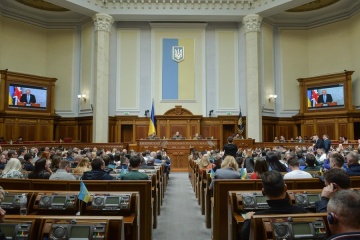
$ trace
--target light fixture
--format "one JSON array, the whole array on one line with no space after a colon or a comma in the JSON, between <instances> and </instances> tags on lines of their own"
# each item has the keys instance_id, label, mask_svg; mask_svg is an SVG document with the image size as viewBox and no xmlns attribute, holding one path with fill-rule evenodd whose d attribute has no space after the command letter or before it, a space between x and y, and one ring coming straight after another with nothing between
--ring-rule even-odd
<instances>
[{"instance_id":1,"label":"light fixture","mask_svg":"<svg viewBox=\"0 0 360 240\"><path fill-rule=\"evenodd\" d=\"M83 99L85 103L86 101L86 95L84 94L78 94L77 96L79 100Z\"/></svg>"},{"instance_id":2,"label":"light fixture","mask_svg":"<svg viewBox=\"0 0 360 240\"><path fill-rule=\"evenodd\" d=\"M144 114L146 118L148 116L149 110L145 110L145 114Z\"/></svg>"},{"instance_id":3,"label":"light fixture","mask_svg":"<svg viewBox=\"0 0 360 240\"><path fill-rule=\"evenodd\" d=\"M277 95L269 95L269 99L268 99L270 103L272 101L270 100L275 100L277 97Z\"/></svg>"},{"instance_id":4,"label":"light fixture","mask_svg":"<svg viewBox=\"0 0 360 240\"><path fill-rule=\"evenodd\" d=\"M210 110L209 113L209 117L211 117L213 112L214 112L214 110Z\"/></svg>"}]
</instances>

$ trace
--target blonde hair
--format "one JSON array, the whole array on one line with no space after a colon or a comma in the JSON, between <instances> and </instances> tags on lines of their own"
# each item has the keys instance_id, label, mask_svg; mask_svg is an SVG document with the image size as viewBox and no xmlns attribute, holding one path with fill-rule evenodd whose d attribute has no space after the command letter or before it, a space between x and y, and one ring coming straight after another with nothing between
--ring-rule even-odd
<instances>
[{"instance_id":1,"label":"blonde hair","mask_svg":"<svg viewBox=\"0 0 360 240\"><path fill-rule=\"evenodd\" d=\"M82 158L80 162L79 162L77 166L73 171L75 173L82 173L88 171L92 170L91 169L90 167L89 169L89 162L90 162L88 157L83 157L85 158Z\"/></svg>"},{"instance_id":2,"label":"blonde hair","mask_svg":"<svg viewBox=\"0 0 360 240\"><path fill-rule=\"evenodd\" d=\"M21 171L22 167L20 160L19 160L16 158L11 158L7 163L2 173L5 174L12 170Z\"/></svg>"},{"instance_id":3,"label":"blonde hair","mask_svg":"<svg viewBox=\"0 0 360 240\"><path fill-rule=\"evenodd\" d=\"M221 165L221 168L232 168L236 170L237 172L238 170L238 165L234 157L229 155L228 156L227 155Z\"/></svg>"},{"instance_id":4,"label":"blonde hair","mask_svg":"<svg viewBox=\"0 0 360 240\"><path fill-rule=\"evenodd\" d=\"M204 154L201 158L199 162L199 167L202 168L206 168L210 163L210 159L208 155L206 154Z\"/></svg>"}]
</instances>

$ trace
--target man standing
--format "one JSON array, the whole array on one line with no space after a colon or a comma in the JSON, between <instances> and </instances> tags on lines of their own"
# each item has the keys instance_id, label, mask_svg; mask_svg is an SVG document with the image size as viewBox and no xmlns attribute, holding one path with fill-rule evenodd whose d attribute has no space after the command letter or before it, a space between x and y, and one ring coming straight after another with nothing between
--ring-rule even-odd
<instances>
[{"instance_id":1,"label":"man standing","mask_svg":"<svg viewBox=\"0 0 360 240\"><path fill-rule=\"evenodd\" d=\"M327 240L338 239L360 239L360 195L357 191L349 190L342 190L335 193L331 198L328 205L327 216L328 221L331 232L333 235Z\"/></svg>"},{"instance_id":2,"label":"man standing","mask_svg":"<svg viewBox=\"0 0 360 240\"><path fill-rule=\"evenodd\" d=\"M322 90L322 95L320 95L318 99L318 103L322 103L325 104L329 102L333 102L333 100L331 94L327 94L326 90Z\"/></svg>"},{"instance_id":3,"label":"man standing","mask_svg":"<svg viewBox=\"0 0 360 240\"><path fill-rule=\"evenodd\" d=\"M327 134L325 134L323 135L324 145L325 152L327 155L329 151L331 146L331 142L330 139L329 139Z\"/></svg>"},{"instance_id":4,"label":"man standing","mask_svg":"<svg viewBox=\"0 0 360 240\"><path fill-rule=\"evenodd\" d=\"M26 89L26 94L22 94L21 99L20 97L20 102L26 102L28 104L32 103L36 103L36 100L35 95L31 94L30 89Z\"/></svg>"},{"instance_id":5,"label":"man standing","mask_svg":"<svg viewBox=\"0 0 360 240\"><path fill-rule=\"evenodd\" d=\"M314 149L315 150L317 150L319 148L325 148L324 145L324 144L323 140L318 137L318 135L316 135L312 138L315 140Z\"/></svg>"},{"instance_id":6,"label":"man standing","mask_svg":"<svg viewBox=\"0 0 360 240\"><path fill-rule=\"evenodd\" d=\"M224 155L224 159L227 155L234 156L232 157L236 158L237 147L234 143L233 145L233 139L230 135L230 137L228 137L228 143L223 146Z\"/></svg>"}]
</instances>

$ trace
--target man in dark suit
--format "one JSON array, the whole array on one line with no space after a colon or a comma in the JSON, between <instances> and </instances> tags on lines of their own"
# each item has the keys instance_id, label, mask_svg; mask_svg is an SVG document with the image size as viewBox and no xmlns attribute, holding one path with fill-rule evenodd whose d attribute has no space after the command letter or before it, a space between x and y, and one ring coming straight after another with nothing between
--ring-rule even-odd
<instances>
[{"instance_id":1,"label":"man in dark suit","mask_svg":"<svg viewBox=\"0 0 360 240\"><path fill-rule=\"evenodd\" d=\"M130 159L130 166L131 170L128 173L121 176L121 180L147 180L149 179L147 174L142 173L138 171L141 160L139 156L132 156Z\"/></svg>"},{"instance_id":2,"label":"man in dark suit","mask_svg":"<svg viewBox=\"0 0 360 240\"><path fill-rule=\"evenodd\" d=\"M327 154L329 151L331 146L331 142L330 139L329 139L327 134L325 134L323 135L324 145L325 153Z\"/></svg>"},{"instance_id":3,"label":"man in dark suit","mask_svg":"<svg viewBox=\"0 0 360 240\"><path fill-rule=\"evenodd\" d=\"M230 135L230 137L228 137L228 143L223 146L224 153L224 157L226 157L227 155L234 156L232 157L236 158L237 147L234 143L233 145L233 139Z\"/></svg>"},{"instance_id":4,"label":"man in dark suit","mask_svg":"<svg viewBox=\"0 0 360 240\"><path fill-rule=\"evenodd\" d=\"M315 135L314 138L315 142L314 146L314 150L317 150L318 148L322 148L326 149L325 148L323 140L318 137L318 135Z\"/></svg>"},{"instance_id":5,"label":"man in dark suit","mask_svg":"<svg viewBox=\"0 0 360 240\"><path fill-rule=\"evenodd\" d=\"M322 103L325 104L329 102L333 102L333 100L331 94L327 94L326 91L327 90L322 90L322 95L320 95L318 99L318 103Z\"/></svg>"},{"instance_id":6,"label":"man in dark suit","mask_svg":"<svg viewBox=\"0 0 360 240\"><path fill-rule=\"evenodd\" d=\"M30 90L28 88L26 91L26 94L22 94L21 99L20 97L20 102L26 102L28 104L32 103L36 103L36 100L35 95L31 94Z\"/></svg>"}]
</instances>

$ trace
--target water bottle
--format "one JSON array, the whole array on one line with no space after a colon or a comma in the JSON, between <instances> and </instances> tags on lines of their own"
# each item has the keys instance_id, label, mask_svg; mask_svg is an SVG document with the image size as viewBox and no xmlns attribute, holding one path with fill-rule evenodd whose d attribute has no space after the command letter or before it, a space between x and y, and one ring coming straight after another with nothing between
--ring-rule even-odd
<instances>
[{"instance_id":1,"label":"water bottle","mask_svg":"<svg viewBox=\"0 0 360 240\"><path fill-rule=\"evenodd\" d=\"M27 197L25 193L23 193L21 198L20 199L20 215L26 215L27 213Z\"/></svg>"}]
</instances>

